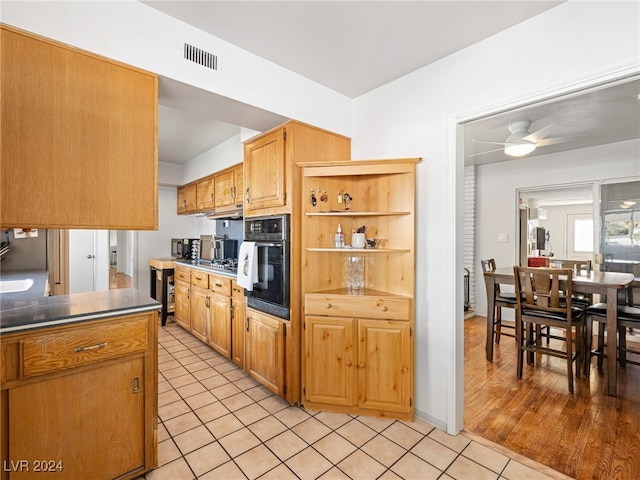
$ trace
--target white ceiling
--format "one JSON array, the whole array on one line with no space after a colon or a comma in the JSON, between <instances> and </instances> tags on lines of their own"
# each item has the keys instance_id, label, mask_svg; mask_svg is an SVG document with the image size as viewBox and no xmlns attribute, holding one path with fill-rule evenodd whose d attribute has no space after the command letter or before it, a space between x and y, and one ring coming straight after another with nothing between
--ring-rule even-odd
<instances>
[{"instance_id":1,"label":"white ceiling","mask_svg":"<svg viewBox=\"0 0 640 480\"><path fill-rule=\"evenodd\" d=\"M561 1L339 1L151 1L143 3L352 98L358 96L558 5ZM264 131L288 119L161 78L159 93L159 161L182 164L238 133L241 126ZM508 137L507 125L516 120L531 120L533 130L551 123L559 124L551 136L589 134L578 142L537 149L533 154L542 154L565 149L638 137L640 130L637 96L640 91L636 84L625 95L635 90L634 101L592 94L584 103L576 97L556 107L552 104L524 109L469 123L465 128L465 149L472 154L495 147L469 142L472 138L501 141ZM471 157L476 164L510 159L501 152ZM621 107L627 108L622 116Z\"/></svg>"}]
</instances>

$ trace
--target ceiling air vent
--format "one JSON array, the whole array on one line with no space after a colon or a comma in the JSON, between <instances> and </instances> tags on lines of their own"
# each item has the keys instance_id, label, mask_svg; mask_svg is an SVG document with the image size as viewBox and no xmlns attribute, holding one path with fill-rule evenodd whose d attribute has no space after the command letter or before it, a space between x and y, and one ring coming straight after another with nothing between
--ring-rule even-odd
<instances>
[{"instance_id":1,"label":"ceiling air vent","mask_svg":"<svg viewBox=\"0 0 640 480\"><path fill-rule=\"evenodd\" d=\"M216 55L196 47L185 42L184 47L184 57L185 59L193 62L216 71L218 70L218 58Z\"/></svg>"}]
</instances>

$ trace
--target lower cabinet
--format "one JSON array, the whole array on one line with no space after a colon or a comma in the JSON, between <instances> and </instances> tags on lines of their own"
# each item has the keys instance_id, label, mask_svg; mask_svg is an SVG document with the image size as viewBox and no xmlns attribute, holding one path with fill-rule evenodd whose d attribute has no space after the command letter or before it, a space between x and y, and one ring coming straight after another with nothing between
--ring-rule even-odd
<instances>
[{"instance_id":1,"label":"lower cabinet","mask_svg":"<svg viewBox=\"0 0 640 480\"><path fill-rule=\"evenodd\" d=\"M272 316L246 307L246 314L247 322L245 340L245 370L254 378L279 396L283 396L286 392L284 381L285 360L284 355L284 342L285 326L282 320Z\"/></svg>"},{"instance_id":2,"label":"lower cabinet","mask_svg":"<svg viewBox=\"0 0 640 480\"><path fill-rule=\"evenodd\" d=\"M37 332L7 335L2 337L2 355L5 365L2 371L0 398L0 416L2 420L2 441L8 443L8 458L3 455L4 478L29 479L39 477L42 471L47 478L137 478L157 465L157 312L153 312L78 324L71 327L54 327Z\"/></svg>"},{"instance_id":3,"label":"lower cabinet","mask_svg":"<svg viewBox=\"0 0 640 480\"><path fill-rule=\"evenodd\" d=\"M209 326L211 317L210 302L210 292L208 288L197 287L192 285L190 296L190 316L191 334L202 341L207 343L209 335Z\"/></svg>"},{"instance_id":4,"label":"lower cabinet","mask_svg":"<svg viewBox=\"0 0 640 480\"><path fill-rule=\"evenodd\" d=\"M188 331L191 331L191 297L190 293L191 291L190 270L184 268L176 267L174 271L174 292L175 302L174 319L177 324Z\"/></svg>"},{"instance_id":5,"label":"lower cabinet","mask_svg":"<svg viewBox=\"0 0 640 480\"><path fill-rule=\"evenodd\" d=\"M231 351L232 353L231 360L240 367L244 369L245 331L245 310L244 289L236 284L234 279L232 282L231 319Z\"/></svg>"},{"instance_id":6,"label":"lower cabinet","mask_svg":"<svg viewBox=\"0 0 640 480\"><path fill-rule=\"evenodd\" d=\"M353 316L352 307L345 299L323 297L321 308L332 310L347 310L348 316L306 315L304 325L304 355L303 402L306 407L331 411L395 417L410 420L413 416L412 393L413 389L413 355L411 323L407 320L396 320L380 318L360 318ZM370 302L378 310L372 313L384 311L386 315L391 311L404 309L395 307L392 300ZM315 313L318 298L307 297L307 312Z\"/></svg>"},{"instance_id":7,"label":"lower cabinet","mask_svg":"<svg viewBox=\"0 0 640 480\"><path fill-rule=\"evenodd\" d=\"M211 310L211 317L209 321L209 337L207 343L216 351L227 358L231 358L231 299L227 296L213 293L210 298Z\"/></svg>"}]
</instances>

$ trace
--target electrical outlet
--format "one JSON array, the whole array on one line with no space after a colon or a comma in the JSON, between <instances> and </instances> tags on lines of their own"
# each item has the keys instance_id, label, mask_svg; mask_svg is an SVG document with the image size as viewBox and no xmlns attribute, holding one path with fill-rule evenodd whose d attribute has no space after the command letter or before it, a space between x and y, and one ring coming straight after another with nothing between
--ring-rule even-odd
<instances>
[{"instance_id":1,"label":"electrical outlet","mask_svg":"<svg viewBox=\"0 0 640 480\"><path fill-rule=\"evenodd\" d=\"M504 233L500 233L499 235L498 233L498 242L501 243L507 243L508 241L508 234Z\"/></svg>"},{"instance_id":2,"label":"electrical outlet","mask_svg":"<svg viewBox=\"0 0 640 480\"><path fill-rule=\"evenodd\" d=\"M223 220L223 222L222 223L224 228L228 228L229 226L229 221L227 220Z\"/></svg>"}]
</instances>

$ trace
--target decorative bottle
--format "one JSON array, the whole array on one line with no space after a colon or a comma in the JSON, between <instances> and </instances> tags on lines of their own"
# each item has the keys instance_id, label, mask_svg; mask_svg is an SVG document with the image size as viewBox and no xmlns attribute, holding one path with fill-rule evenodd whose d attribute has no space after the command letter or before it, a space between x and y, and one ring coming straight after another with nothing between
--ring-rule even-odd
<instances>
[{"instance_id":1,"label":"decorative bottle","mask_svg":"<svg viewBox=\"0 0 640 480\"><path fill-rule=\"evenodd\" d=\"M342 230L341 224L338 224L337 230L334 237L334 248L344 248L345 245L344 240L344 234Z\"/></svg>"}]
</instances>

